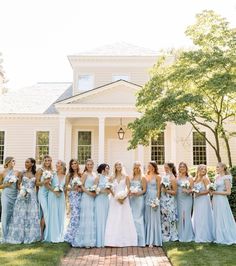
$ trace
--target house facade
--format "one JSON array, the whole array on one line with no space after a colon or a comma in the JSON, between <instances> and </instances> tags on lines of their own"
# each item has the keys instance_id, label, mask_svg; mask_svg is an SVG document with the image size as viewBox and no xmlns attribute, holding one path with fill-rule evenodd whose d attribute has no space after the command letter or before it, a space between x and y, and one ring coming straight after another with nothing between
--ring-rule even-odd
<instances>
[{"instance_id":1,"label":"house facade","mask_svg":"<svg viewBox=\"0 0 236 266\"><path fill-rule=\"evenodd\" d=\"M68 56L73 72L73 83L39 83L34 86L15 91L11 90L0 95L0 166L6 156L14 156L16 160L18 169L23 169L26 157L35 157L39 165L44 154L50 154L54 161L61 159L68 163L71 158L77 158L82 166L87 158L92 158L96 165L103 162L107 162L112 166L116 160L123 161L128 173L131 173L133 162L139 160L145 166L151 160L156 160L160 166L166 161L172 161L176 163L184 161L190 166L205 162L209 165L215 165L217 161L213 151L201 137L194 131L190 125L179 126L169 123L164 132L158 136L157 140L151 140L148 147L139 146L134 150L127 150L131 134L127 127L128 123L141 116L135 106L137 93L140 89L149 79L149 71L155 63L158 57L157 52L131 45L118 43L80 54ZM125 131L123 140L118 138L117 132L121 127ZM236 149L233 149L233 161L236 162ZM232 139L231 145L236 148L236 140Z\"/></svg>"}]
</instances>

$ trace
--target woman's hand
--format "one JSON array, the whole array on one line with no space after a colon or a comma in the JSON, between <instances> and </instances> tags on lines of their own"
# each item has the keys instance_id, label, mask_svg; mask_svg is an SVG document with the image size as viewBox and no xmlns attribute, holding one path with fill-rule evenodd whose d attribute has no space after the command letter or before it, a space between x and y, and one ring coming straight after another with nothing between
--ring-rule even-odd
<instances>
[{"instance_id":1,"label":"woman's hand","mask_svg":"<svg viewBox=\"0 0 236 266\"><path fill-rule=\"evenodd\" d=\"M125 199L118 199L118 202L121 204L123 204Z\"/></svg>"},{"instance_id":2,"label":"woman's hand","mask_svg":"<svg viewBox=\"0 0 236 266\"><path fill-rule=\"evenodd\" d=\"M4 188L11 187L11 185L14 183L7 182L3 184Z\"/></svg>"},{"instance_id":3,"label":"woman's hand","mask_svg":"<svg viewBox=\"0 0 236 266\"><path fill-rule=\"evenodd\" d=\"M53 191L54 194L58 197L62 196L61 195L61 192L57 191Z\"/></svg>"}]
</instances>

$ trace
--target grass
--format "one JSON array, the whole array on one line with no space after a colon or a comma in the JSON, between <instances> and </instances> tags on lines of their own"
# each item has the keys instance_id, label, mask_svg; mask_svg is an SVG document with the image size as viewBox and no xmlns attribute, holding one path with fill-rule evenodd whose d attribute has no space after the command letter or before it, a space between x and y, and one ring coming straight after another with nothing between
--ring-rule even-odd
<instances>
[{"instance_id":1,"label":"grass","mask_svg":"<svg viewBox=\"0 0 236 266\"><path fill-rule=\"evenodd\" d=\"M0 265L3 266L52 266L59 265L60 259L66 254L70 247L67 243L54 244L44 243L36 243L38 244L22 245L24 244L16 245L4 244L0 244Z\"/></svg>"},{"instance_id":2,"label":"grass","mask_svg":"<svg viewBox=\"0 0 236 266\"><path fill-rule=\"evenodd\" d=\"M170 242L164 244L163 248L165 252L170 260L173 266L186 266L197 265L206 266L204 265L211 266L230 266L236 265L236 245L226 246L228 245L210 244L198 244L193 242L189 243Z\"/></svg>"}]
</instances>

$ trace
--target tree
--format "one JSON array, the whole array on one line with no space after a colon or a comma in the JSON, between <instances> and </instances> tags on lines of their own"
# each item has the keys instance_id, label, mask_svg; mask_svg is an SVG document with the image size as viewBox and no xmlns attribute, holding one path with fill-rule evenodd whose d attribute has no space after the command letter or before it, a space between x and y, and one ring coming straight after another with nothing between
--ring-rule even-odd
<instances>
[{"instance_id":1,"label":"tree","mask_svg":"<svg viewBox=\"0 0 236 266\"><path fill-rule=\"evenodd\" d=\"M195 24L187 28L186 35L191 38L195 46L193 50L183 50L175 51L170 54L164 54L158 61L152 70L150 81L139 91L136 105L139 111L143 114L141 118L137 119L129 125L132 132L132 139L129 147L134 148L139 144L149 145L150 137L155 137L157 133L164 129L169 121L179 125L190 123L197 132L202 135L214 151L218 161L221 162L221 150L220 139L223 139L227 152L229 165L232 166L231 154L229 140L236 133L229 130L229 118L234 118L236 109L236 30L230 28L228 22L223 18L212 11L205 11L197 15ZM209 130L214 138L202 134L200 126ZM172 64L168 62L172 59Z\"/></svg>"}]
</instances>

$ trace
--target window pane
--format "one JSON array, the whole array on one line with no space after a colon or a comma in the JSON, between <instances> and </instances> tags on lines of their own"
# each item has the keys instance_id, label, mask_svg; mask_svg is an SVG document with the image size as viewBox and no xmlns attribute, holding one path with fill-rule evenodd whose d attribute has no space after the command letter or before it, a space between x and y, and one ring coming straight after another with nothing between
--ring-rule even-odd
<instances>
[{"instance_id":1,"label":"window pane","mask_svg":"<svg viewBox=\"0 0 236 266\"><path fill-rule=\"evenodd\" d=\"M162 132L158 134L157 138L153 138L151 141L151 160L154 160L160 165L164 164L165 160L165 153L164 136L164 132Z\"/></svg>"},{"instance_id":2,"label":"window pane","mask_svg":"<svg viewBox=\"0 0 236 266\"><path fill-rule=\"evenodd\" d=\"M204 137L205 136L205 132L202 132L203 136L199 133L197 132L193 132L193 164L196 165L203 164L207 164L206 147L206 141Z\"/></svg>"},{"instance_id":3,"label":"window pane","mask_svg":"<svg viewBox=\"0 0 236 266\"><path fill-rule=\"evenodd\" d=\"M36 156L35 154L36 162L37 164L41 164L44 156L48 154L49 154L49 131L39 131L37 132L36 133Z\"/></svg>"},{"instance_id":4,"label":"window pane","mask_svg":"<svg viewBox=\"0 0 236 266\"><path fill-rule=\"evenodd\" d=\"M5 133L4 131L0 131L0 164L3 164L4 160L4 147L5 137Z\"/></svg>"},{"instance_id":5,"label":"window pane","mask_svg":"<svg viewBox=\"0 0 236 266\"><path fill-rule=\"evenodd\" d=\"M36 144L39 145L48 145L49 143L49 132L47 131L38 131L37 134Z\"/></svg>"},{"instance_id":6,"label":"window pane","mask_svg":"<svg viewBox=\"0 0 236 266\"><path fill-rule=\"evenodd\" d=\"M78 89L81 90L89 90L93 88L93 76L91 75L80 75L78 81Z\"/></svg>"},{"instance_id":7,"label":"window pane","mask_svg":"<svg viewBox=\"0 0 236 266\"><path fill-rule=\"evenodd\" d=\"M78 132L78 160L80 164L85 164L86 160L90 158L91 158L91 132L87 131L82 131Z\"/></svg>"},{"instance_id":8,"label":"window pane","mask_svg":"<svg viewBox=\"0 0 236 266\"><path fill-rule=\"evenodd\" d=\"M78 145L91 145L91 132L78 132Z\"/></svg>"}]
</instances>

